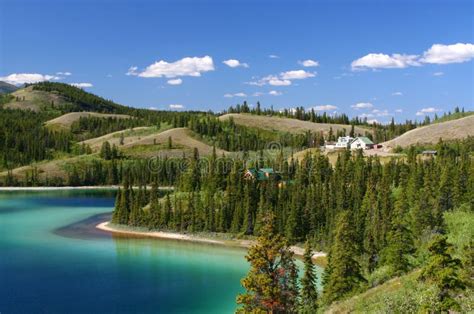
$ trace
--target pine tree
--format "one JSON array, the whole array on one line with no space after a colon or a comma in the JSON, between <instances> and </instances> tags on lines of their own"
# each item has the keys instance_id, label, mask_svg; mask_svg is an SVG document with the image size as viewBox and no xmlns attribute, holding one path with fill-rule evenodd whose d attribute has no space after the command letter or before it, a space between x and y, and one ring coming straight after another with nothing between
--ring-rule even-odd
<instances>
[{"instance_id":1,"label":"pine tree","mask_svg":"<svg viewBox=\"0 0 474 314\"><path fill-rule=\"evenodd\" d=\"M315 269L314 265L312 261L312 253L311 246L308 240L305 245L305 250L303 258L305 269L304 274L301 280L300 303L300 313L309 314L316 313L317 309L317 302L318 296L316 288L316 278Z\"/></svg>"},{"instance_id":2,"label":"pine tree","mask_svg":"<svg viewBox=\"0 0 474 314\"><path fill-rule=\"evenodd\" d=\"M327 270L326 268L324 291L324 301L328 304L348 296L356 291L365 280L361 273L360 266L356 259L357 257L357 249L355 241L355 235L353 223L349 219L349 212L343 211L338 217L336 226L334 242L330 249Z\"/></svg>"},{"instance_id":3,"label":"pine tree","mask_svg":"<svg viewBox=\"0 0 474 314\"><path fill-rule=\"evenodd\" d=\"M250 248L246 257L249 262L251 267L249 272L246 277L242 280L242 285L247 291L237 297L237 303L243 306L236 311L239 313L297 313L297 298L298 294L297 277L297 270L293 254L284 238L275 232L273 224L273 217L269 216L265 218L265 223L256 244Z\"/></svg>"},{"instance_id":4,"label":"pine tree","mask_svg":"<svg viewBox=\"0 0 474 314\"><path fill-rule=\"evenodd\" d=\"M459 305L455 300L452 295L453 292L464 289L466 287L459 277L458 270L461 264L460 260L451 256L450 252L453 246L446 241L446 236L437 234L430 244L428 249L430 253L429 261L422 271L420 278L425 281L432 283L439 289L438 297L439 303L439 308L433 308L429 311L440 311L459 310Z\"/></svg>"}]
</instances>

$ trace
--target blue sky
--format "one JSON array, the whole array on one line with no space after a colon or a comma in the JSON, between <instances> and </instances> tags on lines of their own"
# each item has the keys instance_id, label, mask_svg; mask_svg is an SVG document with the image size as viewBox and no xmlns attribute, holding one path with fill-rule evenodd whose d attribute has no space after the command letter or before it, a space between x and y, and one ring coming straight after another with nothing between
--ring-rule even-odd
<instances>
[{"instance_id":1,"label":"blue sky","mask_svg":"<svg viewBox=\"0 0 474 314\"><path fill-rule=\"evenodd\" d=\"M26 81L50 80L69 83L81 83L86 90L126 105L147 108L189 110L221 110L246 100L253 105L258 99L263 106L277 109L301 106L362 116L384 122L393 116L397 119L422 119L425 114L441 113L457 106L474 109L474 34L473 1L99 1L43 1L0 0L0 79L19 84Z\"/></svg>"}]
</instances>

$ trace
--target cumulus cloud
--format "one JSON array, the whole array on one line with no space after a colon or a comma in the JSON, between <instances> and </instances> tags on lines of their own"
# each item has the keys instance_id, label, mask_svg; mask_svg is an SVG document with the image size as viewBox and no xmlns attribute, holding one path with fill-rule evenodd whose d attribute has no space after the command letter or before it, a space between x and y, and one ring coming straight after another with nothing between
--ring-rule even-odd
<instances>
[{"instance_id":1,"label":"cumulus cloud","mask_svg":"<svg viewBox=\"0 0 474 314\"><path fill-rule=\"evenodd\" d=\"M371 119L367 120L367 123L371 124L375 123L379 123L380 122L376 119Z\"/></svg>"},{"instance_id":2,"label":"cumulus cloud","mask_svg":"<svg viewBox=\"0 0 474 314\"><path fill-rule=\"evenodd\" d=\"M391 68L405 68L409 66L419 66L423 64L438 64L461 63L474 59L474 44L468 43L459 43L451 45L437 44L432 45L429 49L423 52L422 56L417 55L397 54L390 55L381 53L370 53L356 60L351 63L352 70Z\"/></svg>"},{"instance_id":3,"label":"cumulus cloud","mask_svg":"<svg viewBox=\"0 0 474 314\"><path fill-rule=\"evenodd\" d=\"M57 76L51 75L46 75L35 73L14 73L7 76L1 77L0 76L0 81L4 81L4 82L15 85L21 85L27 83L29 84L34 83L53 80L60 80L61 78Z\"/></svg>"},{"instance_id":4,"label":"cumulus cloud","mask_svg":"<svg viewBox=\"0 0 474 314\"><path fill-rule=\"evenodd\" d=\"M403 111L403 109L396 109L395 112L398 113L402 113Z\"/></svg>"},{"instance_id":5,"label":"cumulus cloud","mask_svg":"<svg viewBox=\"0 0 474 314\"><path fill-rule=\"evenodd\" d=\"M318 67L320 62L316 61L310 59L306 59L308 60L299 61L298 63L303 66L306 67Z\"/></svg>"},{"instance_id":6,"label":"cumulus cloud","mask_svg":"<svg viewBox=\"0 0 474 314\"><path fill-rule=\"evenodd\" d=\"M168 84L171 85L181 85L183 81L181 81L183 80L179 78L177 79L172 79L167 81Z\"/></svg>"},{"instance_id":7,"label":"cumulus cloud","mask_svg":"<svg viewBox=\"0 0 474 314\"><path fill-rule=\"evenodd\" d=\"M352 62L351 66L353 70L358 70L370 68L372 69L383 68L405 68L409 66L415 66L419 65L418 56L416 55L395 54L389 55L381 53L371 53Z\"/></svg>"},{"instance_id":8,"label":"cumulus cloud","mask_svg":"<svg viewBox=\"0 0 474 314\"><path fill-rule=\"evenodd\" d=\"M289 71L280 73L280 77L284 80L307 79L306 78L314 77L316 75L313 73L307 72L304 70L292 70L294 71Z\"/></svg>"},{"instance_id":9,"label":"cumulus cloud","mask_svg":"<svg viewBox=\"0 0 474 314\"><path fill-rule=\"evenodd\" d=\"M279 96L282 95L282 92L273 90L269 92L269 95L275 96Z\"/></svg>"},{"instance_id":10,"label":"cumulus cloud","mask_svg":"<svg viewBox=\"0 0 474 314\"><path fill-rule=\"evenodd\" d=\"M294 70L290 71L282 72L278 75L269 75L260 79L255 81L247 82L247 84L251 85L262 86L266 85L279 86L288 86L292 84L292 80L303 79L314 77L317 73L313 73L302 70Z\"/></svg>"},{"instance_id":11,"label":"cumulus cloud","mask_svg":"<svg viewBox=\"0 0 474 314\"><path fill-rule=\"evenodd\" d=\"M443 76L444 74L444 72L435 72L434 71L433 76Z\"/></svg>"},{"instance_id":12,"label":"cumulus cloud","mask_svg":"<svg viewBox=\"0 0 474 314\"><path fill-rule=\"evenodd\" d=\"M170 104L169 107L171 109L182 109L185 107L181 104Z\"/></svg>"},{"instance_id":13,"label":"cumulus cloud","mask_svg":"<svg viewBox=\"0 0 474 314\"><path fill-rule=\"evenodd\" d=\"M264 93L260 92L256 92L252 94L252 96L257 97L264 95Z\"/></svg>"},{"instance_id":14,"label":"cumulus cloud","mask_svg":"<svg viewBox=\"0 0 474 314\"><path fill-rule=\"evenodd\" d=\"M366 109L373 108L373 104L368 102L361 102L351 106L353 108L357 110L360 109Z\"/></svg>"},{"instance_id":15,"label":"cumulus cloud","mask_svg":"<svg viewBox=\"0 0 474 314\"><path fill-rule=\"evenodd\" d=\"M271 54L267 57L274 59L279 58L279 56L274 54Z\"/></svg>"},{"instance_id":16,"label":"cumulus cloud","mask_svg":"<svg viewBox=\"0 0 474 314\"><path fill-rule=\"evenodd\" d=\"M429 108L424 108L416 112L417 117L418 116L421 116L429 114L434 113L441 111L441 109L439 109L432 107L427 107Z\"/></svg>"},{"instance_id":17,"label":"cumulus cloud","mask_svg":"<svg viewBox=\"0 0 474 314\"><path fill-rule=\"evenodd\" d=\"M233 93L235 94L228 93L224 94L224 97L228 98L237 97L247 97L247 95L245 93L241 92L237 93Z\"/></svg>"},{"instance_id":18,"label":"cumulus cloud","mask_svg":"<svg viewBox=\"0 0 474 314\"><path fill-rule=\"evenodd\" d=\"M199 77L202 73L215 70L213 60L210 56L205 56L203 57L187 57L174 62L169 62L162 60L156 62L146 67L144 71L138 73L138 68L132 65L126 75L135 75L140 77L149 78L161 77L172 78L183 76L188 76Z\"/></svg>"},{"instance_id":19,"label":"cumulus cloud","mask_svg":"<svg viewBox=\"0 0 474 314\"><path fill-rule=\"evenodd\" d=\"M458 44L447 45L439 44L435 44L429 49L423 53L423 57L421 58L421 62L433 64L437 64L460 63L465 62L470 60L474 58L474 44L466 43L456 43Z\"/></svg>"},{"instance_id":20,"label":"cumulus cloud","mask_svg":"<svg viewBox=\"0 0 474 314\"><path fill-rule=\"evenodd\" d=\"M319 106L315 106L312 108L316 111L330 111L338 109L338 107L333 105L317 105Z\"/></svg>"},{"instance_id":21,"label":"cumulus cloud","mask_svg":"<svg viewBox=\"0 0 474 314\"><path fill-rule=\"evenodd\" d=\"M394 92L393 91L392 96L402 96L403 94L404 93L397 91L399 92Z\"/></svg>"},{"instance_id":22,"label":"cumulus cloud","mask_svg":"<svg viewBox=\"0 0 474 314\"><path fill-rule=\"evenodd\" d=\"M238 60L234 59L231 59L223 61L223 63L232 68L240 67L244 67L247 68L250 66L246 63L242 63Z\"/></svg>"},{"instance_id":23,"label":"cumulus cloud","mask_svg":"<svg viewBox=\"0 0 474 314\"><path fill-rule=\"evenodd\" d=\"M70 72L57 72L56 75L67 76L69 76L73 74Z\"/></svg>"},{"instance_id":24,"label":"cumulus cloud","mask_svg":"<svg viewBox=\"0 0 474 314\"><path fill-rule=\"evenodd\" d=\"M93 87L93 84L89 83L69 83L69 85L80 88L89 88Z\"/></svg>"}]
</instances>

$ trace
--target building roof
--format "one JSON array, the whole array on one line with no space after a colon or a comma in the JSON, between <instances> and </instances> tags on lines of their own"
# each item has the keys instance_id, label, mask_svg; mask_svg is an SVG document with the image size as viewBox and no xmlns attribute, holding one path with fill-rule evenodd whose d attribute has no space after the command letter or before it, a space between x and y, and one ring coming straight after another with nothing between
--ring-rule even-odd
<instances>
[{"instance_id":1,"label":"building roof","mask_svg":"<svg viewBox=\"0 0 474 314\"><path fill-rule=\"evenodd\" d=\"M367 137L358 137L356 138L355 138L353 142L357 140L358 139L359 139L364 143L369 145L373 145L374 143Z\"/></svg>"}]
</instances>

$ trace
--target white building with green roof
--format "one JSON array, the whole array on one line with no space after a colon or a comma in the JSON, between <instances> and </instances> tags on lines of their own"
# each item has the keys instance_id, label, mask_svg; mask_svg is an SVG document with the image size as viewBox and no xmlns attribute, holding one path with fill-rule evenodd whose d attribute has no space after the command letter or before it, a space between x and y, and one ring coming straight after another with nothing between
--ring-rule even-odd
<instances>
[{"instance_id":1,"label":"white building with green roof","mask_svg":"<svg viewBox=\"0 0 474 314\"><path fill-rule=\"evenodd\" d=\"M367 137L356 137L350 144L350 148L351 150L360 149L372 149L374 145L374 143Z\"/></svg>"}]
</instances>

